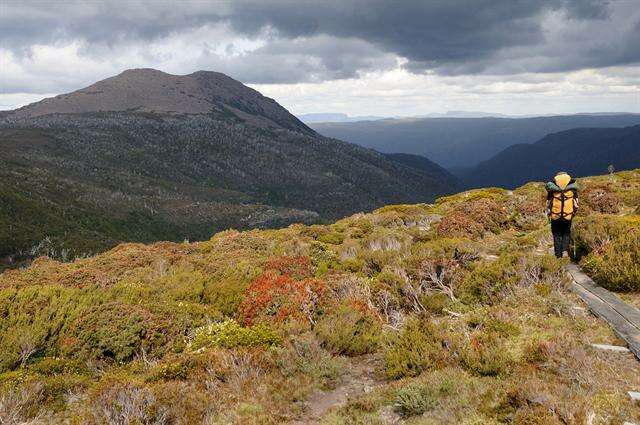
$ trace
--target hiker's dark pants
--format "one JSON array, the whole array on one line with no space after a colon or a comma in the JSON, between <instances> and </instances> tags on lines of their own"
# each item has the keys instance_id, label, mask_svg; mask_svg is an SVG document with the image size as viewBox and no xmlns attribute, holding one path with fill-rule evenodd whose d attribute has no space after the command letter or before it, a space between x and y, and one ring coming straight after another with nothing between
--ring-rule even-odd
<instances>
[{"instance_id":1,"label":"hiker's dark pants","mask_svg":"<svg viewBox=\"0 0 640 425\"><path fill-rule=\"evenodd\" d=\"M564 251L569 252L569 247L571 239L571 221L563 220L552 220L551 223L551 228L553 236L554 244L554 248L555 256L561 259Z\"/></svg>"}]
</instances>

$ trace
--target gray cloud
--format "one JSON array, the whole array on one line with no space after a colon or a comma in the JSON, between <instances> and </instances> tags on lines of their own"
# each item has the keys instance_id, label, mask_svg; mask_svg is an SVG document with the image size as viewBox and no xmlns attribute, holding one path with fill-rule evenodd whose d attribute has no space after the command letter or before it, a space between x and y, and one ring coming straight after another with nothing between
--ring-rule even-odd
<instances>
[{"instance_id":1,"label":"gray cloud","mask_svg":"<svg viewBox=\"0 0 640 425\"><path fill-rule=\"evenodd\" d=\"M28 56L35 44L53 45L74 40L84 41L84 55L115 54L124 46L151 42L209 25L228 24L235 35L264 40L265 45L245 55L226 56L203 50L197 62L203 66L213 67L250 83L277 83L317 81L356 77L362 72L387 69L395 65L395 56L406 59L405 67L414 73L431 72L447 75L569 71L590 67L606 67L640 62L640 0L610 2L593 0L334 0L310 1L279 0L191 1L121 1L101 2L67 1L62 2L5 0L0 12L0 44L20 57Z\"/></svg>"}]
</instances>

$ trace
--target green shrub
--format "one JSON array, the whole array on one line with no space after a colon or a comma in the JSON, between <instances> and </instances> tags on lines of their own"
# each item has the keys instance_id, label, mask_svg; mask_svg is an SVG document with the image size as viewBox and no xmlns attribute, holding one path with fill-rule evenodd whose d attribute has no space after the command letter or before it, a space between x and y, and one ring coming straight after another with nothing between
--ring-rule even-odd
<instances>
[{"instance_id":1,"label":"green shrub","mask_svg":"<svg viewBox=\"0 0 640 425\"><path fill-rule=\"evenodd\" d=\"M466 373L460 369L447 367L424 374L418 380L400 388L396 392L394 402L395 410L404 417L419 415L423 414L438 407L439 404L458 405L462 407L469 403L466 392L473 386L471 384L473 379ZM451 417L449 422L454 423L456 418Z\"/></svg>"},{"instance_id":2,"label":"green shrub","mask_svg":"<svg viewBox=\"0 0 640 425\"><path fill-rule=\"evenodd\" d=\"M203 290L203 301L214 306L222 313L227 316L235 316L240 305L244 297L244 292L251 281L261 273L259 269L244 261L237 261L234 265L218 271L207 281Z\"/></svg>"},{"instance_id":3,"label":"green shrub","mask_svg":"<svg viewBox=\"0 0 640 425\"><path fill-rule=\"evenodd\" d=\"M128 361L143 350L153 356L160 356L170 348L172 340L171 335L175 338L177 333L169 319L154 314L141 306L135 306L117 302L110 302L88 311L71 325L69 332L64 338L62 348L64 354L71 354L85 358L106 359L110 358L120 362Z\"/></svg>"},{"instance_id":4,"label":"green shrub","mask_svg":"<svg viewBox=\"0 0 640 425\"><path fill-rule=\"evenodd\" d=\"M330 309L317 323L315 331L323 345L329 350L336 354L357 355L373 352L379 347L382 328L380 321L366 305L362 305L349 301L345 301L334 309Z\"/></svg>"},{"instance_id":5,"label":"green shrub","mask_svg":"<svg viewBox=\"0 0 640 425\"><path fill-rule=\"evenodd\" d=\"M226 320L226 321L199 328L195 331L190 347L194 351L202 348L211 347L221 347L228 348L258 346L272 346L278 344L280 341L279 337L266 325L260 324L249 327L243 327L234 320Z\"/></svg>"},{"instance_id":6,"label":"green shrub","mask_svg":"<svg viewBox=\"0 0 640 425\"><path fill-rule=\"evenodd\" d=\"M428 311L435 314L442 314L444 309L448 308L451 303L451 299L447 295L442 292L436 292L432 293L428 293L420 297L420 301L423 307Z\"/></svg>"},{"instance_id":7,"label":"green shrub","mask_svg":"<svg viewBox=\"0 0 640 425\"><path fill-rule=\"evenodd\" d=\"M84 374L88 373L86 366L82 361L75 359L69 359L54 357L45 357L34 363L29 366L29 370L45 376L53 375Z\"/></svg>"},{"instance_id":8,"label":"green shrub","mask_svg":"<svg viewBox=\"0 0 640 425\"><path fill-rule=\"evenodd\" d=\"M335 245L339 245L343 242L345 238L344 234L338 232L332 231L333 232L326 233L318 237L317 240L324 243Z\"/></svg>"},{"instance_id":9,"label":"green shrub","mask_svg":"<svg viewBox=\"0 0 640 425\"><path fill-rule=\"evenodd\" d=\"M580 263L583 269L599 284L607 289L619 291L640 291L640 219L636 216L619 217L602 215L585 218L579 222L574 233L577 247L582 257Z\"/></svg>"},{"instance_id":10,"label":"green shrub","mask_svg":"<svg viewBox=\"0 0 640 425\"><path fill-rule=\"evenodd\" d=\"M396 379L404 377L417 376L425 370L436 368L445 360L446 356L442 333L433 322L425 320L409 320L400 332L390 337L384 356L386 374L389 379Z\"/></svg>"},{"instance_id":11,"label":"green shrub","mask_svg":"<svg viewBox=\"0 0 640 425\"><path fill-rule=\"evenodd\" d=\"M187 378L190 372L195 367L195 362L191 359L188 358L177 361L169 362L163 362L152 369L147 379L150 382L160 381L183 380Z\"/></svg>"},{"instance_id":12,"label":"green shrub","mask_svg":"<svg viewBox=\"0 0 640 425\"><path fill-rule=\"evenodd\" d=\"M600 252L594 252L590 254L581 261L581 264L586 273L590 275L595 281L605 288L616 291L640 291L640 229L637 228L625 234L619 236L612 241Z\"/></svg>"},{"instance_id":13,"label":"green shrub","mask_svg":"<svg viewBox=\"0 0 640 425\"><path fill-rule=\"evenodd\" d=\"M405 417L420 415L432 409L436 406L438 401L431 392L429 386L418 383L414 383L401 388L396 392L394 404L396 411Z\"/></svg>"},{"instance_id":14,"label":"green shrub","mask_svg":"<svg viewBox=\"0 0 640 425\"><path fill-rule=\"evenodd\" d=\"M517 271L518 259L518 255L504 255L493 261L486 261L478 263L472 271L461 283L456 289L457 296L464 302L468 304L480 303L487 304L492 304L497 302L513 290L518 281Z\"/></svg>"},{"instance_id":15,"label":"green shrub","mask_svg":"<svg viewBox=\"0 0 640 425\"><path fill-rule=\"evenodd\" d=\"M477 332L471 336L470 340L461 340L457 342L458 361L464 369L474 374L482 376L495 376L508 374L511 370L514 363L511 353L507 349L505 340L494 333L486 332Z\"/></svg>"},{"instance_id":16,"label":"green shrub","mask_svg":"<svg viewBox=\"0 0 640 425\"><path fill-rule=\"evenodd\" d=\"M488 312L484 309L483 309L469 315L467 322L468 327L474 330L482 330L483 332L495 334L505 338L519 335L520 331L518 327L512 323L499 319L495 315Z\"/></svg>"},{"instance_id":17,"label":"green shrub","mask_svg":"<svg viewBox=\"0 0 640 425\"><path fill-rule=\"evenodd\" d=\"M342 262L342 268L346 271L354 273L359 273L357 272L363 271L362 270L364 266L364 261L361 259L357 258L353 258L351 259L347 259L343 261Z\"/></svg>"}]
</instances>

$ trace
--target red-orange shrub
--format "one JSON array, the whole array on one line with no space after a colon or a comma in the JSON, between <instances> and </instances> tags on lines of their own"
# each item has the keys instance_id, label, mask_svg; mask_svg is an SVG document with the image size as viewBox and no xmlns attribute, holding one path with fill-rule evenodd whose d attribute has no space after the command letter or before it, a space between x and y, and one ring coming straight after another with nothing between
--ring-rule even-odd
<instances>
[{"instance_id":1,"label":"red-orange shrub","mask_svg":"<svg viewBox=\"0 0 640 425\"><path fill-rule=\"evenodd\" d=\"M311 276L311 262L308 256L282 256L268 260L265 265L265 270L277 271L279 274L288 275L298 279L306 278Z\"/></svg>"},{"instance_id":2,"label":"red-orange shrub","mask_svg":"<svg viewBox=\"0 0 640 425\"><path fill-rule=\"evenodd\" d=\"M308 257L288 257L284 256L268 261L262 274L252 281L247 289L245 297L239 308L240 319L245 325L250 325L257 321L264 320L284 321L290 319L312 320L321 297L326 288L324 282L311 278L311 264Z\"/></svg>"}]
</instances>

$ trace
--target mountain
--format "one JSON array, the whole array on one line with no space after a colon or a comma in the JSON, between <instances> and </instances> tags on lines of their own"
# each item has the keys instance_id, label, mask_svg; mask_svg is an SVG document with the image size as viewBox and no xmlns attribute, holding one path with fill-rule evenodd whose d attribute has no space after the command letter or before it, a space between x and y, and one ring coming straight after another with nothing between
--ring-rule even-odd
<instances>
[{"instance_id":1,"label":"mountain","mask_svg":"<svg viewBox=\"0 0 640 425\"><path fill-rule=\"evenodd\" d=\"M609 164L616 170L627 170L635 168L640 164L640 125L622 128L579 128L547 135L536 143L530 145L520 144L509 147L492 158L463 173L464 181L468 187L495 186L514 188L528 181L540 181L548 179L561 169L577 177L607 172Z\"/></svg>"},{"instance_id":2,"label":"mountain","mask_svg":"<svg viewBox=\"0 0 640 425\"><path fill-rule=\"evenodd\" d=\"M511 145L536 142L548 134L575 128L593 127L597 128L612 127L624 127L640 124L640 114L602 115L582 115L517 118L486 117L482 118L410 118L348 123L309 123L311 128L328 137L333 137L351 142L386 153L407 153L425 156L448 169L471 167L491 157Z\"/></svg>"},{"instance_id":3,"label":"mountain","mask_svg":"<svg viewBox=\"0 0 640 425\"><path fill-rule=\"evenodd\" d=\"M399 153L395 153L391 154L382 154L388 159L400 163L404 165L421 171L436 178L445 175L449 176L449 184L453 186L459 183L456 177L434 162L423 156Z\"/></svg>"},{"instance_id":4,"label":"mountain","mask_svg":"<svg viewBox=\"0 0 640 425\"><path fill-rule=\"evenodd\" d=\"M431 201L437 195L455 190L458 181L439 167L427 171L392 160L377 152L317 134L274 101L220 73L202 71L181 77L150 69L130 70L75 92L51 98L1 115L0 123L0 257L43 253L64 257L103 250L121 241L204 239L220 229L282 226L294 222L314 222L333 219L388 203Z\"/></svg>"},{"instance_id":5,"label":"mountain","mask_svg":"<svg viewBox=\"0 0 640 425\"><path fill-rule=\"evenodd\" d=\"M476 111L448 111L444 113L431 113L420 117L423 118L474 118L497 117L509 117L503 114L486 112Z\"/></svg>"},{"instance_id":6,"label":"mountain","mask_svg":"<svg viewBox=\"0 0 640 425\"><path fill-rule=\"evenodd\" d=\"M278 103L222 73L207 71L200 71L184 76L173 75L152 69L132 69L110 78L103 80L83 89L44 100L15 110L12 115L17 118L29 118L53 114L72 114L109 111L116 112L142 112L177 115L182 114L209 114L225 116L229 114L258 126L276 126L308 134L314 133Z\"/></svg>"},{"instance_id":7,"label":"mountain","mask_svg":"<svg viewBox=\"0 0 640 425\"><path fill-rule=\"evenodd\" d=\"M375 116L357 116L353 117L346 114L340 113L311 113L307 114L302 114L297 117L302 121L306 123L334 122L349 122L364 121L385 119L385 117Z\"/></svg>"}]
</instances>

